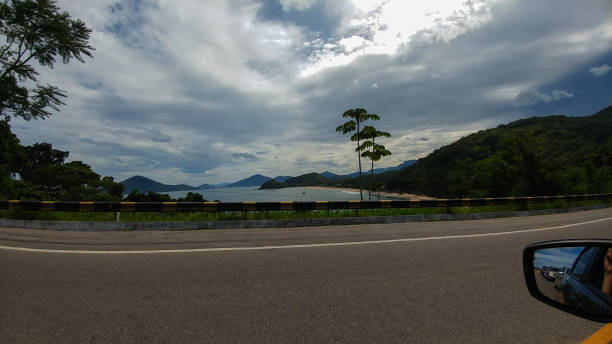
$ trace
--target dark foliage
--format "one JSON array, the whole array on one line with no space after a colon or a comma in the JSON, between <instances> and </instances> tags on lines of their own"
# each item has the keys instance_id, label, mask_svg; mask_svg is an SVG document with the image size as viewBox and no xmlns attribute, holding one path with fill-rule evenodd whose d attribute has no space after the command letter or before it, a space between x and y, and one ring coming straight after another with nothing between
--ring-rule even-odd
<instances>
[{"instance_id":1,"label":"dark foliage","mask_svg":"<svg viewBox=\"0 0 612 344\"><path fill-rule=\"evenodd\" d=\"M317 173L313 172L299 176L290 178L283 182L278 182L273 179L261 185L260 189L270 189L288 187L313 186L311 185L328 185L332 182L327 178Z\"/></svg>"},{"instance_id":2,"label":"dark foliage","mask_svg":"<svg viewBox=\"0 0 612 344\"><path fill-rule=\"evenodd\" d=\"M385 189L442 197L488 197L600 193L612 192L612 106L590 116L578 117L554 116L527 118L469 135L452 144L440 148L411 166L401 170L375 176L375 180L384 185Z\"/></svg>"},{"instance_id":3,"label":"dark foliage","mask_svg":"<svg viewBox=\"0 0 612 344\"><path fill-rule=\"evenodd\" d=\"M260 186L260 189L278 189L288 187L288 185L284 182L280 182L274 179L271 179Z\"/></svg>"},{"instance_id":4,"label":"dark foliage","mask_svg":"<svg viewBox=\"0 0 612 344\"><path fill-rule=\"evenodd\" d=\"M199 193L188 192L186 196L181 198L176 199L176 201L181 202L204 202L207 200Z\"/></svg>"},{"instance_id":5,"label":"dark foliage","mask_svg":"<svg viewBox=\"0 0 612 344\"><path fill-rule=\"evenodd\" d=\"M169 202L173 200L169 195L165 194L161 194L149 191L146 193L141 193L135 190L134 190L124 199L125 201L136 202Z\"/></svg>"},{"instance_id":6,"label":"dark foliage","mask_svg":"<svg viewBox=\"0 0 612 344\"><path fill-rule=\"evenodd\" d=\"M157 192L184 191L197 189L197 187L192 186L183 184L175 185L171 185L163 184L148 178L141 176L133 176L119 183L124 187L126 193L129 193L134 190L141 192L146 192L148 191Z\"/></svg>"},{"instance_id":7,"label":"dark foliage","mask_svg":"<svg viewBox=\"0 0 612 344\"><path fill-rule=\"evenodd\" d=\"M85 55L91 57L92 48L88 43L90 31L82 21L71 18L67 12L61 12L52 0L7 0L0 2L0 38L3 43L0 47L0 115L9 120L11 115L27 119L45 118L50 115L49 108L56 110L64 103L60 99L66 96L64 92L55 86L38 84L36 66L44 66L52 68L58 58L65 64L74 59L84 62Z\"/></svg>"},{"instance_id":8,"label":"dark foliage","mask_svg":"<svg viewBox=\"0 0 612 344\"><path fill-rule=\"evenodd\" d=\"M30 146L21 146L18 139L10 130L10 126L7 120L2 120L0 124L0 199L45 200L84 201L120 201L124 190L122 185L114 182L113 177L105 177L101 179L99 175L93 171L90 166L80 161L64 162L70 156L68 152L55 149L48 143L37 143Z\"/></svg>"}]
</instances>

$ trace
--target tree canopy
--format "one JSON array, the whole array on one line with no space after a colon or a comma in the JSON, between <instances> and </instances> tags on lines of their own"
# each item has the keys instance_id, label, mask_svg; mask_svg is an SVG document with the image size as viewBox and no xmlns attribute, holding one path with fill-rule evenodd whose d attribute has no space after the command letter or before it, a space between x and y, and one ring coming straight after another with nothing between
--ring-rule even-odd
<instances>
[{"instance_id":1,"label":"tree canopy","mask_svg":"<svg viewBox=\"0 0 612 344\"><path fill-rule=\"evenodd\" d=\"M488 197L564 195L595 193L612 193L612 105L590 116L573 117L561 116L530 117L468 135L453 143L435 150L425 158L421 158L414 164L401 170L368 176L370 182L388 191L395 191L446 198L463 197ZM361 184L356 177L335 183L345 187L357 187Z\"/></svg>"},{"instance_id":2,"label":"tree canopy","mask_svg":"<svg viewBox=\"0 0 612 344\"><path fill-rule=\"evenodd\" d=\"M12 116L20 117L26 120L44 118L50 115L49 109L57 110L60 105L64 104L61 98L66 96L65 92L53 85L48 84L44 85L37 82L38 73L33 65L34 61L41 66L52 68L58 58L65 64L74 59L84 63L84 56L91 57L93 48L88 43L91 30L80 19L72 19L67 12L61 12L53 0L2 0L0 4L0 34L5 42L0 47L0 116L8 119Z\"/></svg>"},{"instance_id":3,"label":"tree canopy","mask_svg":"<svg viewBox=\"0 0 612 344\"><path fill-rule=\"evenodd\" d=\"M0 120L0 199L45 200L90 201L120 201L123 195L123 186L115 182L112 177L105 177L101 179L99 174L93 171L90 166L80 161L64 162L69 157L69 152L56 149L49 143L38 143L28 146L22 146L18 138L11 132L9 122L5 120Z\"/></svg>"},{"instance_id":4,"label":"tree canopy","mask_svg":"<svg viewBox=\"0 0 612 344\"><path fill-rule=\"evenodd\" d=\"M361 154L362 148L360 144L360 141L365 139L364 134L360 128L360 124L368 120L380 120L379 116L375 114L369 114L366 109L361 108L351 109L344 112L342 116L351 119L340 125L335 130L343 134L347 134L356 131L350 138L351 141L357 143L356 151L358 155L359 180L360 198L363 201L363 195L362 191L363 187L362 175Z\"/></svg>"},{"instance_id":5,"label":"tree canopy","mask_svg":"<svg viewBox=\"0 0 612 344\"><path fill-rule=\"evenodd\" d=\"M376 139L384 137L388 138L392 137L390 133L377 130L374 126L365 126L362 130L360 137L364 140L362 144L358 149L361 153L361 157L368 157L371 161L371 168L368 198L370 201L373 187L374 163L375 161L379 161L382 157L391 155L392 154L383 144L376 143Z\"/></svg>"},{"instance_id":6,"label":"tree canopy","mask_svg":"<svg viewBox=\"0 0 612 344\"><path fill-rule=\"evenodd\" d=\"M440 148L411 166L399 171L375 176L388 189L440 197L495 197L601 193L612 192L612 106L593 115L581 117L552 116L527 118L469 135L452 144Z\"/></svg>"}]
</instances>

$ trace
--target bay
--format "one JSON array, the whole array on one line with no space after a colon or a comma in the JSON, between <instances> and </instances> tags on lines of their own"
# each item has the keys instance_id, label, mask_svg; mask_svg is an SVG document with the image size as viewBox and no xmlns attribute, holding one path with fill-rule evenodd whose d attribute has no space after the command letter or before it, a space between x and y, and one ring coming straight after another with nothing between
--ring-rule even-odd
<instances>
[{"instance_id":1,"label":"bay","mask_svg":"<svg viewBox=\"0 0 612 344\"><path fill-rule=\"evenodd\" d=\"M233 188L222 188L184 191L164 192L174 198L184 197L189 192L196 192L202 194L205 199L209 201L234 202L243 202L247 201L254 202L304 201L338 201L359 200L359 191L353 191L330 189L324 189L300 187L295 187L279 189L272 189L260 190L256 187L237 187ZM379 199L390 200L406 199L387 195L381 194ZM378 200L378 194L372 194L372 200ZM364 191L364 199L367 200L367 191Z\"/></svg>"}]
</instances>

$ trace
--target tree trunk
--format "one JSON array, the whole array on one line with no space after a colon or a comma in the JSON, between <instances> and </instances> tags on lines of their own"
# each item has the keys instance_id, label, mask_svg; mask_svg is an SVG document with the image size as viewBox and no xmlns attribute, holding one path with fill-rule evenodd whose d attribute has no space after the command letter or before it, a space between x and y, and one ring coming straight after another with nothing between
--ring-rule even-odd
<instances>
[{"instance_id":1,"label":"tree trunk","mask_svg":"<svg viewBox=\"0 0 612 344\"><path fill-rule=\"evenodd\" d=\"M361 154L359 150L357 150L358 155L359 167L359 171L360 191L360 200L363 201L362 186L362 173L361 158L360 160ZM359 120L361 119L357 118L357 133L358 135L360 131ZM359 148L360 143L359 138L357 140L357 145Z\"/></svg>"},{"instance_id":2,"label":"tree trunk","mask_svg":"<svg viewBox=\"0 0 612 344\"><path fill-rule=\"evenodd\" d=\"M375 140L373 137L372 142L373 143L372 150L371 163L371 172L370 179L369 192L368 199L371 200L371 196L373 184L373 174L374 158Z\"/></svg>"}]
</instances>

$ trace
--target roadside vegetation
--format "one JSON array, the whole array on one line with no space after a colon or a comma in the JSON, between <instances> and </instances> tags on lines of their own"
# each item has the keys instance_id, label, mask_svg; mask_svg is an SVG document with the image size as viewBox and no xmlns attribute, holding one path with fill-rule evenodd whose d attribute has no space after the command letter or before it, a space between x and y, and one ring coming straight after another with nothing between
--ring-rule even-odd
<instances>
[{"instance_id":1,"label":"roadside vegetation","mask_svg":"<svg viewBox=\"0 0 612 344\"><path fill-rule=\"evenodd\" d=\"M213 221L246 220L293 219L328 218L379 216L421 215L442 214L463 214L526 211L593 206L612 206L612 200L602 201L578 201L570 202L562 200L558 200L553 202L516 205L483 206L473 207L447 207L412 208L394 209L329 210L295 211L211 212L195 212L189 213L167 212L125 212L120 214L120 222L145 221ZM0 214L0 218L30 220L67 221L115 221L114 213L88 212L55 212L3 210Z\"/></svg>"}]
</instances>

